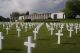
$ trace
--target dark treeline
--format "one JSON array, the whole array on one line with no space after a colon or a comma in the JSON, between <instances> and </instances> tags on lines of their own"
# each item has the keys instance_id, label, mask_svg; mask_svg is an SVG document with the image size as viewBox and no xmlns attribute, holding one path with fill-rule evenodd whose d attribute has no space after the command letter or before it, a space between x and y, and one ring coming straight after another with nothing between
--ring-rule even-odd
<instances>
[{"instance_id":1,"label":"dark treeline","mask_svg":"<svg viewBox=\"0 0 80 53\"><path fill-rule=\"evenodd\" d=\"M9 22L11 20L8 18L6 18L2 16L0 16L0 22Z\"/></svg>"},{"instance_id":2,"label":"dark treeline","mask_svg":"<svg viewBox=\"0 0 80 53\"><path fill-rule=\"evenodd\" d=\"M12 20L18 20L19 16L28 15L29 15L29 11L26 12L26 13L14 12L11 13L10 16Z\"/></svg>"},{"instance_id":3,"label":"dark treeline","mask_svg":"<svg viewBox=\"0 0 80 53\"><path fill-rule=\"evenodd\" d=\"M80 0L68 0L66 3L66 5L64 11L67 19L68 18L72 19L76 18L77 14L78 15L80 16Z\"/></svg>"}]
</instances>

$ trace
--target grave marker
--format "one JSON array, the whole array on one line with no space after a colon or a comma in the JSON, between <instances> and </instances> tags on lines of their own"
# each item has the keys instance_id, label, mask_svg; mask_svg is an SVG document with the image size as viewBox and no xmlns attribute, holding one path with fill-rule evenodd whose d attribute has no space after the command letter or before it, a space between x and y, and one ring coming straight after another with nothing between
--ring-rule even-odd
<instances>
[{"instance_id":1,"label":"grave marker","mask_svg":"<svg viewBox=\"0 0 80 53\"><path fill-rule=\"evenodd\" d=\"M67 30L70 31L69 37L71 38L72 36L72 31L74 31L71 26L70 29Z\"/></svg>"},{"instance_id":2,"label":"grave marker","mask_svg":"<svg viewBox=\"0 0 80 53\"><path fill-rule=\"evenodd\" d=\"M36 29L33 31L34 35L34 40L36 40L38 31Z\"/></svg>"},{"instance_id":3,"label":"grave marker","mask_svg":"<svg viewBox=\"0 0 80 53\"><path fill-rule=\"evenodd\" d=\"M60 26L61 31L62 33L63 25Z\"/></svg>"},{"instance_id":4,"label":"grave marker","mask_svg":"<svg viewBox=\"0 0 80 53\"><path fill-rule=\"evenodd\" d=\"M27 32L27 30L28 26L26 24L25 28L25 32Z\"/></svg>"},{"instance_id":5,"label":"grave marker","mask_svg":"<svg viewBox=\"0 0 80 53\"><path fill-rule=\"evenodd\" d=\"M20 37L20 32L21 30L18 26L17 30L18 34L18 37Z\"/></svg>"},{"instance_id":6,"label":"grave marker","mask_svg":"<svg viewBox=\"0 0 80 53\"><path fill-rule=\"evenodd\" d=\"M2 38L3 40L2 32L0 32L0 50L2 50Z\"/></svg>"},{"instance_id":7,"label":"grave marker","mask_svg":"<svg viewBox=\"0 0 80 53\"><path fill-rule=\"evenodd\" d=\"M54 29L52 25L50 29L51 31L51 35L53 35L53 31Z\"/></svg>"},{"instance_id":8,"label":"grave marker","mask_svg":"<svg viewBox=\"0 0 80 53\"><path fill-rule=\"evenodd\" d=\"M77 33L79 28L77 27L79 26L75 26L76 31L76 35Z\"/></svg>"},{"instance_id":9,"label":"grave marker","mask_svg":"<svg viewBox=\"0 0 80 53\"><path fill-rule=\"evenodd\" d=\"M58 33L55 34L58 36L58 40L57 44L61 45L60 44L60 37L63 36L63 33L61 33L61 30L58 30Z\"/></svg>"},{"instance_id":10,"label":"grave marker","mask_svg":"<svg viewBox=\"0 0 80 53\"><path fill-rule=\"evenodd\" d=\"M6 33L8 36L9 27L8 29L8 25L6 29Z\"/></svg>"},{"instance_id":11,"label":"grave marker","mask_svg":"<svg viewBox=\"0 0 80 53\"><path fill-rule=\"evenodd\" d=\"M32 43L31 38L31 36L28 37L28 42L24 42L24 45L27 46L28 46L28 53L32 53L31 47L35 48L35 43Z\"/></svg>"}]
</instances>

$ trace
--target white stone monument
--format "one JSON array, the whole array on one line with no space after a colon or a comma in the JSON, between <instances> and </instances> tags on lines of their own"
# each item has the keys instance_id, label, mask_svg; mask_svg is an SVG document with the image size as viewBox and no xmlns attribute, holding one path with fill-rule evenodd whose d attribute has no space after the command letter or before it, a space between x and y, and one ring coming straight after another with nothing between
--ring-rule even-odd
<instances>
[{"instance_id":1,"label":"white stone monument","mask_svg":"<svg viewBox=\"0 0 80 53\"><path fill-rule=\"evenodd\" d=\"M2 38L3 40L2 32L0 32L0 50L2 50Z\"/></svg>"},{"instance_id":2,"label":"white stone monument","mask_svg":"<svg viewBox=\"0 0 80 53\"><path fill-rule=\"evenodd\" d=\"M3 30L5 28L5 24L3 24Z\"/></svg>"},{"instance_id":3,"label":"white stone monument","mask_svg":"<svg viewBox=\"0 0 80 53\"><path fill-rule=\"evenodd\" d=\"M28 27L26 25L25 28L25 32L27 32Z\"/></svg>"},{"instance_id":4,"label":"white stone monument","mask_svg":"<svg viewBox=\"0 0 80 53\"><path fill-rule=\"evenodd\" d=\"M25 24L21 23L20 24L23 30L24 25Z\"/></svg>"},{"instance_id":5,"label":"white stone monument","mask_svg":"<svg viewBox=\"0 0 80 53\"><path fill-rule=\"evenodd\" d=\"M66 23L66 24L66 28L68 31L69 27L68 23Z\"/></svg>"},{"instance_id":6,"label":"white stone monument","mask_svg":"<svg viewBox=\"0 0 80 53\"><path fill-rule=\"evenodd\" d=\"M63 26L62 24L60 28L61 30L62 33Z\"/></svg>"},{"instance_id":7,"label":"white stone monument","mask_svg":"<svg viewBox=\"0 0 80 53\"><path fill-rule=\"evenodd\" d=\"M16 30L18 28L18 24L16 22Z\"/></svg>"},{"instance_id":8,"label":"white stone monument","mask_svg":"<svg viewBox=\"0 0 80 53\"><path fill-rule=\"evenodd\" d=\"M55 34L58 36L58 43L56 43L60 45L60 37L63 36L63 33L61 33L61 30L58 30L58 33Z\"/></svg>"},{"instance_id":9,"label":"white stone monument","mask_svg":"<svg viewBox=\"0 0 80 53\"><path fill-rule=\"evenodd\" d=\"M47 22L46 25L47 28L49 32L50 30L50 26Z\"/></svg>"},{"instance_id":10,"label":"white stone monument","mask_svg":"<svg viewBox=\"0 0 80 53\"><path fill-rule=\"evenodd\" d=\"M53 35L53 31L54 29L52 25L50 29L51 31L51 35Z\"/></svg>"},{"instance_id":11,"label":"white stone monument","mask_svg":"<svg viewBox=\"0 0 80 53\"><path fill-rule=\"evenodd\" d=\"M32 53L31 47L35 48L35 43L32 43L31 36L28 37L28 42L24 42L24 45L27 46L28 46L28 53Z\"/></svg>"},{"instance_id":12,"label":"white stone monument","mask_svg":"<svg viewBox=\"0 0 80 53\"><path fill-rule=\"evenodd\" d=\"M37 35L38 31L36 29L33 31L34 35L34 40L38 39L37 38Z\"/></svg>"},{"instance_id":13,"label":"white stone monument","mask_svg":"<svg viewBox=\"0 0 80 53\"><path fill-rule=\"evenodd\" d=\"M70 31L69 37L71 38L72 36L72 31L74 31L71 26L70 29L67 30Z\"/></svg>"},{"instance_id":14,"label":"white stone monument","mask_svg":"<svg viewBox=\"0 0 80 53\"><path fill-rule=\"evenodd\" d=\"M18 37L20 37L20 32L21 30L18 26L17 30L18 34Z\"/></svg>"},{"instance_id":15,"label":"white stone monument","mask_svg":"<svg viewBox=\"0 0 80 53\"><path fill-rule=\"evenodd\" d=\"M76 35L77 33L79 28L77 27L79 26L75 26L76 31Z\"/></svg>"},{"instance_id":16,"label":"white stone monument","mask_svg":"<svg viewBox=\"0 0 80 53\"><path fill-rule=\"evenodd\" d=\"M9 27L8 29L8 25L6 29L6 33L8 36Z\"/></svg>"},{"instance_id":17,"label":"white stone monument","mask_svg":"<svg viewBox=\"0 0 80 53\"><path fill-rule=\"evenodd\" d=\"M29 26L30 30L32 27L32 25L30 23Z\"/></svg>"}]
</instances>

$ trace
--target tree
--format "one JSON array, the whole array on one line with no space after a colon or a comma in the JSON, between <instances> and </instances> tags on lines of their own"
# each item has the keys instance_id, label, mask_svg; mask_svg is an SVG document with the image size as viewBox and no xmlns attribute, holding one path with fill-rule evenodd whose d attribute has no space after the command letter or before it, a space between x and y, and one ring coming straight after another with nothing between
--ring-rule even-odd
<instances>
[{"instance_id":1,"label":"tree","mask_svg":"<svg viewBox=\"0 0 80 53\"><path fill-rule=\"evenodd\" d=\"M4 17L2 16L0 16L0 21L3 21L4 19Z\"/></svg>"},{"instance_id":2,"label":"tree","mask_svg":"<svg viewBox=\"0 0 80 53\"><path fill-rule=\"evenodd\" d=\"M80 0L68 0L65 7L64 11L67 18L75 18L77 16L75 15L80 15Z\"/></svg>"},{"instance_id":3,"label":"tree","mask_svg":"<svg viewBox=\"0 0 80 53\"><path fill-rule=\"evenodd\" d=\"M28 12L27 10L26 15L29 15L29 11Z\"/></svg>"},{"instance_id":4,"label":"tree","mask_svg":"<svg viewBox=\"0 0 80 53\"><path fill-rule=\"evenodd\" d=\"M6 18L2 16L0 16L0 22L9 22L11 20L8 18Z\"/></svg>"},{"instance_id":5,"label":"tree","mask_svg":"<svg viewBox=\"0 0 80 53\"><path fill-rule=\"evenodd\" d=\"M19 12L13 12L10 14L11 18L11 19L16 20L17 20L20 14Z\"/></svg>"}]
</instances>

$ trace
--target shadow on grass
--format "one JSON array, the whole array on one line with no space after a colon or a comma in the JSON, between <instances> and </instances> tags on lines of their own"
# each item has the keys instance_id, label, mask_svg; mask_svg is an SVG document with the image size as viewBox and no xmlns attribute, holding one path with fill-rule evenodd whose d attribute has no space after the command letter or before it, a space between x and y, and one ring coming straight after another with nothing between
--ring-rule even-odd
<instances>
[{"instance_id":1,"label":"shadow on grass","mask_svg":"<svg viewBox=\"0 0 80 53\"><path fill-rule=\"evenodd\" d=\"M77 43L60 43L63 45L77 45Z\"/></svg>"},{"instance_id":2,"label":"shadow on grass","mask_svg":"<svg viewBox=\"0 0 80 53\"><path fill-rule=\"evenodd\" d=\"M18 51L22 51L24 49L18 49L10 48L12 49L5 48L2 50L9 50Z\"/></svg>"},{"instance_id":3,"label":"shadow on grass","mask_svg":"<svg viewBox=\"0 0 80 53\"><path fill-rule=\"evenodd\" d=\"M11 33L7 35L17 35L17 33L15 34L16 33L12 34Z\"/></svg>"},{"instance_id":4,"label":"shadow on grass","mask_svg":"<svg viewBox=\"0 0 80 53\"><path fill-rule=\"evenodd\" d=\"M51 39L39 39L37 40L43 40L41 41L45 40L43 41L49 41Z\"/></svg>"}]
</instances>

